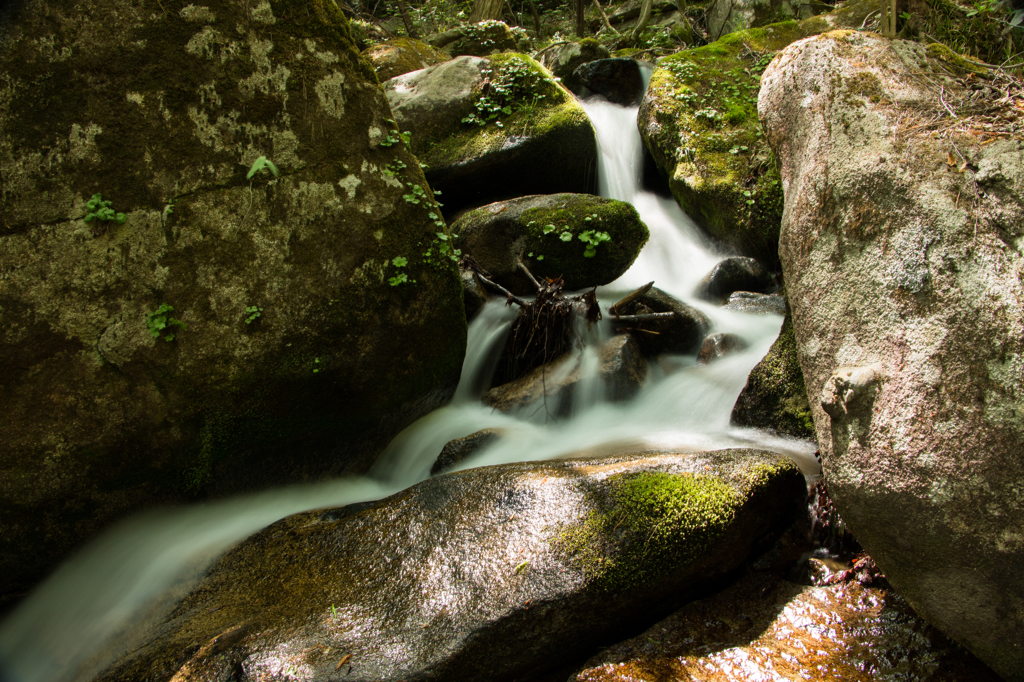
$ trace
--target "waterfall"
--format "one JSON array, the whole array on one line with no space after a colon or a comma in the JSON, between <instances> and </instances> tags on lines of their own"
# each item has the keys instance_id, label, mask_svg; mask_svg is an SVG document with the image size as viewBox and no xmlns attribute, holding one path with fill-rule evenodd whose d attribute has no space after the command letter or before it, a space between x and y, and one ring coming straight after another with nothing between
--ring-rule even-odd
<instances>
[{"instance_id":1,"label":"waterfall","mask_svg":"<svg viewBox=\"0 0 1024 682\"><path fill-rule=\"evenodd\" d=\"M608 320L580 333L586 341L578 359L581 378L569 416L555 420L537 408L503 415L480 403L515 311L499 300L490 301L471 325L461 382L451 404L420 419L392 441L367 477L279 489L218 502L149 512L118 524L73 557L20 604L0 626L0 681L37 682L84 680L97 673L131 644L133 636L166 612L216 556L241 539L280 518L300 511L382 498L426 478L440 450L449 441L486 428L501 429L502 438L458 466L464 468L511 462L646 449L692 451L739 447L762 447L790 454L807 472L816 470L811 444L729 425L729 415L751 369L768 350L781 327L782 317L725 310L691 296L696 285L721 257L706 244L693 224L672 200L640 189L641 143L636 127L637 107L627 108L601 101L584 104L597 132L600 150L599 181L602 195L632 203L650 229L651 239L631 269L617 281L597 291L603 307L653 278L657 286L706 313L717 331L734 333L747 343L747 349L703 366L687 355L652 361L648 378L635 397L626 402L609 403L597 375L597 346L611 335Z\"/></svg>"}]
</instances>

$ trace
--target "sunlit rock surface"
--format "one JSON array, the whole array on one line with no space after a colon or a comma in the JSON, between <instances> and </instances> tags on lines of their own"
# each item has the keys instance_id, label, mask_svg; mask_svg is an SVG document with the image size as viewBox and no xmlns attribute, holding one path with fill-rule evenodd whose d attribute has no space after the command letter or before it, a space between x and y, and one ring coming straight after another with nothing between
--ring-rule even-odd
<instances>
[{"instance_id":1,"label":"sunlit rock surface","mask_svg":"<svg viewBox=\"0 0 1024 682\"><path fill-rule=\"evenodd\" d=\"M885 40L871 34L843 31L801 41L781 53L765 73L759 104L762 120L779 157L787 201L780 248L798 348L830 493L843 518L901 595L928 621L965 645L1007 680L1024 680L1024 496L1024 257L1021 252L1024 221L1020 99L985 100L985 116L973 116L976 98L970 87L979 68L940 46Z\"/></svg>"},{"instance_id":2,"label":"sunlit rock surface","mask_svg":"<svg viewBox=\"0 0 1024 682\"><path fill-rule=\"evenodd\" d=\"M889 590L862 587L855 582L821 587L805 586L753 574L715 596L690 604L637 637L614 645L589 661L569 682L661 682L665 680L687 680L695 682L789 682L796 679L820 682L959 682L997 682L999 678L972 656L915 615L905 602Z\"/></svg>"},{"instance_id":3,"label":"sunlit rock surface","mask_svg":"<svg viewBox=\"0 0 1024 682\"><path fill-rule=\"evenodd\" d=\"M484 58L466 56L385 82L385 91L401 130L411 132L412 150L426 166L426 178L440 192L447 216L456 210L508 198L552 192L593 192L596 186L597 147L591 122L572 94L552 79L550 72L525 54L506 53ZM473 114L481 124L467 120Z\"/></svg>"},{"instance_id":4,"label":"sunlit rock surface","mask_svg":"<svg viewBox=\"0 0 1024 682\"><path fill-rule=\"evenodd\" d=\"M373 65L379 80L383 82L397 76L441 63L449 59L449 55L421 41L405 37L399 37L373 46L361 52Z\"/></svg>"},{"instance_id":5,"label":"sunlit rock surface","mask_svg":"<svg viewBox=\"0 0 1024 682\"><path fill-rule=\"evenodd\" d=\"M41 579L67 552L119 516L143 506L364 470L394 433L450 396L458 378L465 346L465 321L457 269L426 265L418 256L439 230L426 207L402 200L412 185L430 195L415 159L400 142L386 147L392 115L372 72L353 46L346 19L331 1L302 4L225 0L183 7L151 0L135 2L28 0L5 22L0 42L0 177L4 178L0 213L0 509L0 599ZM87 202L99 192L115 220L87 219ZM389 287L395 257L408 257L404 271L417 283ZM278 172L252 167L265 156Z\"/></svg>"},{"instance_id":6,"label":"sunlit rock surface","mask_svg":"<svg viewBox=\"0 0 1024 682\"><path fill-rule=\"evenodd\" d=\"M607 458L512 464L464 471L433 478L371 506L316 511L288 517L249 538L218 561L191 594L130 653L99 678L105 680L295 679L312 680L512 680L565 664L608 639L653 622L684 601L705 594L792 520L806 494L805 480L791 460L764 451L732 450L693 454L636 454Z\"/></svg>"}]
</instances>

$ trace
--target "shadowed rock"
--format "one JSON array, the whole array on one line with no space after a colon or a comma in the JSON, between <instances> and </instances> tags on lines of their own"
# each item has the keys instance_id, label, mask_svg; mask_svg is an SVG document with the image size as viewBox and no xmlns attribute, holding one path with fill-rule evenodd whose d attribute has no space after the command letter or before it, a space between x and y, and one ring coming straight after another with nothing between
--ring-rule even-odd
<instances>
[{"instance_id":1,"label":"shadowed rock","mask_svg":"<svg viewBox=\"0 0 1024 682\"><path fill-rule=\"evenodd\" d=\"M609 58L596 60L579 66L573 75L590 91L604 96L611 102L625 106L631 106L639 103L644 94L644 85L639 65L635 60L622 58Z\"/></svg>"}]
</instances>

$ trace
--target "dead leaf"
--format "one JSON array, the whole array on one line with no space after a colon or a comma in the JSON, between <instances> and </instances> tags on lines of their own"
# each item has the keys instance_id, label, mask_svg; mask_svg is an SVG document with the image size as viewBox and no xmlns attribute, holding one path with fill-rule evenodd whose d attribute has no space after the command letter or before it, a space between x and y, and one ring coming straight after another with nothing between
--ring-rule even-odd
<instances>
[{"instance_id":1,"label":"dead leaf","mask_svg":"<svg viewBox=\"0 0 1024 682\"><path fill-rule=\"evenodd\" d=\"M950 153L949 151L947 159L947 164L952 167L954 167L957 165L956 160L951 151Z\"/></svg>"},{"instance_id":2,"label":"dead leaf","mask_svg":"<svg viewBox=\"0 0 1024 682\"><path fill-rule=\"evenodd\" d=\"M336 670L340 669L344 665L352 658L352 654L347 654L339 661L335 669Z\"/></svg>"}]
</instances>

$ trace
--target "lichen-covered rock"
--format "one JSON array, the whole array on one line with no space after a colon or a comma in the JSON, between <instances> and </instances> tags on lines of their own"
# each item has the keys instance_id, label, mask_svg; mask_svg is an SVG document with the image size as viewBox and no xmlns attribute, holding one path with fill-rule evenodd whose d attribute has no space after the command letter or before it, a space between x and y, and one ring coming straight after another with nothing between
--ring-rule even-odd
<instances>
[{"instance_id":1,"label":"lichen-covered rock","mask_svg":"<svg viewBox=\"0 0 1024 682\"><path fill-rule=\"evenodd\" d=\"M112 520L142 506L366 469L389 436L446 398L457 380L464 351L465 323L457 269L428 267L415 256L438 229L423 206L402 202L402 194L426 185L414 158L401 144L385 147L391 115L371 70L353 46L345 18L333 4L226 0L177 8L151 0L129 3L94 0L73 4L29 0L7 21L0 42L0 172L4 185L0 211L0 401L0 593L11 594L44 576L58 559ZM393 258L405 256L410 284L389 287Z\"/></svg>"},{"instance_id":2,"label":"lichen-covered rock","mask_svg":"<svg viewBox=\"0 0 1024 682\"><path fill-rule=\"evenodd\" d=\"M791 21L731 34L714 43L660 59L652 77L638 117L638 125L645 144L660 169L669 177L670 189L682 208L716 239L741 254L755 258L772 270L777 269L779 229L783 196L773 152L763 139L756 108L761 72L776 52L795 40L843 26L859 26L869 13L878 9L874 0L851 0L835 11L799 22Z\"/></svg>"},{"instance_id":3,"label":"lichen-covered rock","mask_svg":"<svg viewBox=\"0 0 1024 682\"><path fill-rule=\"evenodd\" d=\"M514 380L491 389L483 396L483 402L502 412L513 412L524 408L531 413L536 411L539 403L543 402L545 413L556 416L565 416L572 413L576 392L580 389L583 379L580 365L584 361L579 353L568 352ZM646 377L647 366L636 340L628 334L619 334L608 341L599 349L596 380L602 398L611 401L626 400L635 395Z\"/></svg>"},{"instance_id":4,"label":"lichen-covered rock","mask_svg":"<svg viewBox=\"0 0 1024 682\"><path fill-rule=\"evenodd\" d=\"M441 63L450 59L449 55L421 41L410 38L400 37L373 46L364 50L362 54L372 63L379 80L383 82L397 76L415 71Z\"/></svg>"},{"instance_id":5,"label":"lichen-covered rock","mask_svg":"<svg viewBox=\"0 0 1024 682\"><path fill-rule=\"evenodd\" d=\"M608 59L611 55L607 48L597 40L593 38L586 38L578 42L555 43L536 54L535 58L557 78L561 80L562 84L572 92L581 96L585 91L582 82L576 74L577 68L584 64L600 59Z\"/></svg>"},{"instance_id":6,"label":"lichen-covered rock","mask_svg":"<svg viewBox=\"0 0 1024 682\"><path fill-rule=\"evenodd\" d=\"M459 209L514 197L553 192L591 192L596 186L597 141L587 115L572 95L552 79L550 73L527 55L508 53L485 58L466 57L387 81L384 88L401 130L411 132L412 150L426 166L426 178L435 189L441 191L446 214L451 215Z\"/></svg>"},{"instance_id":7,"label":"lichen-covered rock","mask_svg":"<svg viewBox=\"0 0 1024 682\"><path fill-rule=\"evenodd\" d=\"M644 94L644 85L638 62L632 59L610 58L592 61L578 67L574 74L589 91L603 96L612 102L624 106L638 105Z\"/></svg>"},{"instance_id":8,"label":"lichen-covered rock","mask_svg":"<svg viewBox=\"0 0 1024 682\"><path fill-rule=\"evenodd\" d=\"M695 296L709 301L722 302L728 299L733 292L742 291L757 293L766 293L775 288L775 283L770 273L755 259L742 257L731 257L722 260L700 281Z\"/></svg>"},{"instance_id":9,"label":"lichen-covered rock","mask_svg":"<svg viewBox=\"0 0 1024 682\"><path fill-rule=\"evenodd\" d=\"M634 208L629 203L583 194L555 194L531 196L495 203L464 213L452 224L452 231L457 234L460 248L490 273L492 279L515 293L526 295L535 294L536 288L518 266L520 259L536 277L563 278L567 290L578 290L610 283L622 275L632 264L649 238L649 232Z\"/></svg>"},{"instance_id":10,"label":"lichen-covered rock","mask_svg":"<svg viewBox=\"0 0 1024 682\"><path fill-rule=\"evenodd\" d=\"M1024 564L1024 513L1020 483L1024 478L1024 262L1020 246L1024 231L1024 154L1020 137L1021 113L1007 101L990 100L985 127L970 116L971 94L967 82L976 67L938 45L927 46L844 30L793 44L766 70L758 109L780 161L786 206L780 250L799 351L831 496L847 524L899 592L927 620L963 644L1007 680L1024 680L1024 585L1018 568ZM914 121L937 121L942 135ZM986 137L986 128L1006 137Z\"/></svg>"},{"instance_id":11,"label":"lichen-covered rock","mask_svg":"<svg viewBox=\"0 0 1024 682\"><path fill-rule=\"evenodd\" d=\"M665 680L688 680L703 682L754 682L802 679L887 682L943 682L955 680L998 682L998 678L985 665L918 617L904 600L890 590L851 583L816 587L774 579L769 575L752 572L737 583L712 596L695 601L635 637L602 650L570 678L570 682L661 682Z\"/></svg>"},{"instance_id":12,"label":"lichen-covered rock","mask_svg":"<svg viewBox=\"0 0 1024 682\"><path fill-rule=\"evenodd\" d=\"M291 676L306 680L520 680L592 650L613 634L648 624L729 574L779 529L790 523L807 493L803 477L791 460L753 449L692 454L641 454L488 467L434 477L365 509L322 510L288 517L246 540L217 562L198 586L132 652L101 675L100 680L137 680L264 679L276 676L286 660Z\"/></svg>"},{"instance_id":13,"label":"lichen-covered rock","mask_svg":"<svg viewBox=\"0 0 1024 682\"><path fill-rule=\"evenodd\" d=\"M811 439L815 437L814 423L803 376L799 362L791 315L786 314L778 337L765 357L752 369L732 411L731 423L741 426L749 426L768 429L797 438Z\"/></svg>"}]
</instances>

